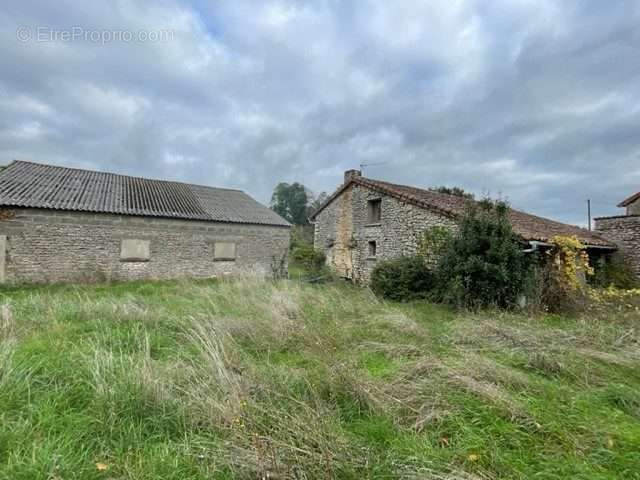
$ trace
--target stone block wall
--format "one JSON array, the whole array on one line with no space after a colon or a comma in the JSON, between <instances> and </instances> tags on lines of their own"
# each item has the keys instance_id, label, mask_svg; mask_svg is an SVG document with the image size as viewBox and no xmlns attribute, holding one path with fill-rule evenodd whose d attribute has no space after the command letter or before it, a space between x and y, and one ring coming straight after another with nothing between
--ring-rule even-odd
<instances>
[{"instance_id":1,"label":"stone block wall","mask_svg":"<svg viewBox=\"0 0 640 480\"><path fill-rule=\"evenodd\" d=\"M595 225L596 231L609 240L615 243L619 248L627 263L631 268L637 277L640 278L640 215L627 215L625 216L603 217L595 218Z\"/></svg>"},{"instance_id":2,"label":"stone block wall","mask_svg":"<svg viewBox=\"0 0 640 480\"><path fill-rule=\"evenodd\" d=\"M436 226L442 226L453 229L457 228L455 221L447 217L382 194L357 184L353 184L316 216L315 223L314 246L327 255L327 263L340 274L357 282L367 283L374 268L379 261L415 254L422 234L426 229ZM369 223L368 212L368 200L381 199L381 221L374 224ZM346 255L350 257L351 271L347 274L341 267L344 263L341 259ZM369 255L369 241L376 241L376 257ZM349 239L346 244L343 239Z\"/></svg>"},{"instance_id":3,"label":"stone block wall","mask_svg":"<svg viewBox=\"0 0 640 480\"><path fill-rule=\"evenodd\" d=\"M638 200L633 203L627 206L626 209L627 215L640 215L640 200Z\"/></svg>"},{"instance_id":4,"label":"stone block wall","mask_svg":"<svg viewBox=\"0 0 640 480\"><path fill-rule=\"evenodd\" d=\"M274 258L280 259L288 252L289 228L285 227L197 221L38 209L3 209L0 215L0 239L4 239L4 269L0 275L8 283L80 282L100 280L165 279L185 277L202 278L244 273L266 276L271 275ZM137 240L148 241L149 257L125 261L121 257L122 240ZM235 243L236 247L236 259L219 261L214 258L215 242Z\"/></svg>"}]
</instances>

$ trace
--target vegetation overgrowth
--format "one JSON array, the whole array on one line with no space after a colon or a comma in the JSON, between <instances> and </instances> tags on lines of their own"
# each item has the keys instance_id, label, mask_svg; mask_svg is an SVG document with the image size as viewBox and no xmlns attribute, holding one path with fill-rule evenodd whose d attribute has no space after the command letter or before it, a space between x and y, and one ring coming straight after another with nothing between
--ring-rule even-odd
<instances>
[{"instance_id":1,"label":"vegetation overgrowth","mask_svg":"<svg viewBox=\"0 0 640 480\"><path fill-rule=\"evenodd\" d=\"M376 478L475 479L508 478L640 478L640 340L638 298L629 292L621 302L611 293L593 301L604 306L573 317L516 314L496 311L458 312L425 302L391 303L380 300L368 291L339 282L317 285L294 281L262 282L248 278L221 282L146 282L110 285L6 288L0 292L0 479L45 479Z\"/></svg>"}]
</instances>

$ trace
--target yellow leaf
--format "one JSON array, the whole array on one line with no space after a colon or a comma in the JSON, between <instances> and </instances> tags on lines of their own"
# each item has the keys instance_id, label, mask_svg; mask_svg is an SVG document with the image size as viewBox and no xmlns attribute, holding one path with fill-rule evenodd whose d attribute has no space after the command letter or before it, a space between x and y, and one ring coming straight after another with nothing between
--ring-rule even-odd
<instances>
[{"instance_id":1,"label":"yellow leaf","mask_svg":"<svg viewBox=\"0 0 640 480\"><path fill-rule=\"evenodd\" d=\"M108 470L108 465L107 465L103 463L99 462L95 464L98 471L104 471Z\"/></svg>"},{"instance_id":2,"label":"yellow leaf","mask_svg":"<svg viewBox=\"0 0 640 480\"><path fill-rule=\"evenodd\" d=\"M480 456L477 454L473 453L469 455L468 458L469 461L475 461L479 460Z\"/></svg>"},{"instance_id":3,"label":"yellow leaf","mask_svg":"<svg viewBox=\"0 0 640 480\"><path fill-rule=\"evenodd\" d=\"M607 443L609 448L613 448L614 446L614 440L612 438L608 438L608 439Z\"/></svg>"}]
</instances>

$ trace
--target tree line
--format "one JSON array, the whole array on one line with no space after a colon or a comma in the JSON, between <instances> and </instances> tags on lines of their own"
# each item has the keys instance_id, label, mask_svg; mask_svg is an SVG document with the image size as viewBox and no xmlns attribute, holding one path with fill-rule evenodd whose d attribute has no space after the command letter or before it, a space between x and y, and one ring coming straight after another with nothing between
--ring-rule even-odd
<instances>
[{"instance_id":1,"label":"tree line","mask_svg":"<svg viewBox=\"0 0 640 480\"><path fill-rule=\"evenodd\" d=\"M297 182L291 184L283 182L276 185L271 198L270 205L273 210L293 225L304 227L309 225L309 218L313 212L319 208L326 200L328 196L326 192L322 192L316 195L302 184Z\"/></svg>"}]
</instances>

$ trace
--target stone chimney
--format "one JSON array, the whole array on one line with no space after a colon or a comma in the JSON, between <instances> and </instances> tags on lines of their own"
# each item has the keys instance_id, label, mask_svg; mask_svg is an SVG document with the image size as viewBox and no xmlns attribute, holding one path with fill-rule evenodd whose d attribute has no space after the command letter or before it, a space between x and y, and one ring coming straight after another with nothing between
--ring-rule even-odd
<instances>
[{"instance_id":1,"label":"stone chimney","mask_svg":"<svg viewBox=\"0 0 640 480\"><path fill-rule=\"evenodd\" d=\"M344 182L345 184L349 182L352 178L361 176L361 171L359 170L352 169L350 170L345 171L344 176Z\"/></svg>"}]
</instances>

